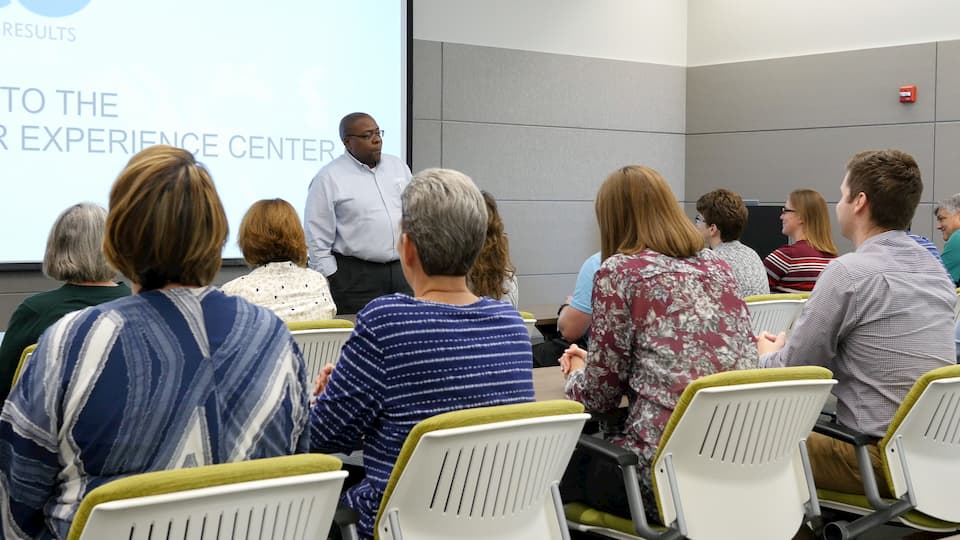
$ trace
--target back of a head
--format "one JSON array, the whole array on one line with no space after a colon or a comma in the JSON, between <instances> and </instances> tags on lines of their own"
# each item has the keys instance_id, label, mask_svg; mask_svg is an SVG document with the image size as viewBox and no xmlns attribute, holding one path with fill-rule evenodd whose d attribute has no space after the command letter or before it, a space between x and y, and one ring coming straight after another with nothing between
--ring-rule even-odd
<instances>
[{"instance_id":1,"label":"back of a head","mask_svg":"<svg viewBox=\"0 0 960 540\"><path fill-rule=\"evenodd\" d=\"M227 219L209 173L186 150L164 145L156 145L148 148L133 156L115 182L111 190L104 249L108 261L122 273L145 290L159 289L169 284L204 286L212 281L220 267L222 250L228 233Z\"/></svg>"},{"instance_id":2,"label":"back of a head","mask_svg":"<svg viewBox=\"0 0 960 540\"><path fill-rule=\"evenodd\" d=\"M703 217L706 224L716 226L724 243L739 239L748 221L748 211L740 195L726 189L717 189L701 196L696 203L696 209Z\"/></svg>"},{"instance_id":3,"label":"back of a head","mask_svg":"<svg viewBox=\"0 0 960 540\"><path fill-rule=\"evenodd\" d=\"M804 234L808 243L818 251L832 255L837 255L838 251L833 240L828 208L825 200L819 192L809 189L799 189L791 192L788 196L788 200L804 223Z\"/></svg>"},{"instance_id":4,"label":"back of a head","mask_svg":"<svg viewBox=\"0 0 960 540\"><path fill-rule=\"evenodd\" d=\"M116 276L116 272L109 267L103 253L103 241L107 211L98 205L90 203L81 203L69 207L60 214L52 227L48 237L43 263L43 273L52 279L72 283L94 283L108 281Z\"/></svg>"},{"instance_id":5,"label":"back of a head","mask_svg":"<svg viewBox=\"0 0 960 540\"><path fill-rule=\"evenodd\" d=\"M704 245L704 240L692 223L683 213L677 200L669 186L658 172L646 166L630 165L617 170L610 174L598 192L595 204L595 208L601 236L601 256L604 260L616 253L630 254L649 249L668 256L681 258L694 256Z\"/></svg>"},{"instance_id":6,"label":"back of a head","mask_svg":"<svg viewBox=\"0 0 960 540\"><path fill-rule=\"evenodd\" d=\"M254 203L243 217L238 235L238 244L248 265L259 266L272 262L290 261L301 267L305 267L307 262L307 250L304 231L296 210L287 201L278 198L261 200Z\"/></svg>"},{"instance_id":7,"label":"back of a head","mask_svg":"<svg viewBox=\"0 0 960 540\"><path fill-rule=\"evenodd\" d=\"M509 258L509 242L504 230L504 225L498 210L495 198L489 192L481 191L486 207L488 218L485 240L482 248L468 275L468 282L471 290L478 296L486 296L500 300L506 293L504 283L516 272Z\"/></svg>"},{"instance_id":8,"label":"back of a head","mask_svg":"<svg viewBox=\"0 0 960 540\"><path fill-rule=\"evenodd\" d=\"M432 168L421 171L413 178L402 194L402 207L401 230L416 247L424 272L429 275L448 276L466 276L482 248L487 228L488 216L482 195L471 179L462 173L451 169Z\"/></svg>"},{"instance_id":9,"label":"back of a head","mask_svg":"<svg viewBox=\"0 0 960 540\"><path fill-rule=\"evenodd\" d=\"M889 230L903 230L909 228L923 191L923 186L919 166L911 155L895 149L863 151L857 154L847 163L847 186L849 190L849 202L862 191L867 197L871 220L876 226Z\"/></svg>"}]
</instances>

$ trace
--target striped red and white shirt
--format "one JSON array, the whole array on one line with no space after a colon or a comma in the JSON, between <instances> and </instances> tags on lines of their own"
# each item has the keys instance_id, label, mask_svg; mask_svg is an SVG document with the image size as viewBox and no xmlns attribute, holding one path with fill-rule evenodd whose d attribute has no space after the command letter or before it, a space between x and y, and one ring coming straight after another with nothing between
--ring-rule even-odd
<instances>
[{"instance_id":1,"label":"striped red and white shirt","mask_svg":"<svg viewBox=\"0 0 960 540\"><path fill-rule=\"evenodd\" d=\"M795 243L778 248L765 258L763 262L766 269L771 293L803 293L812 291L819 276L829 262L837 256L815 250L806 240L800 240Z\"/></svg>"}]
</instances>

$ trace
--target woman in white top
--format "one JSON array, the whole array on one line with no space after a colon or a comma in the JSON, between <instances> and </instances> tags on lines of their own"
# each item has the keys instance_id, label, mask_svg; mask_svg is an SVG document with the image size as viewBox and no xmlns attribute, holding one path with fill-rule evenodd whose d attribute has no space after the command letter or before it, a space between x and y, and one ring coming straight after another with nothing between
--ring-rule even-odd
<instances>
[{"instance_id":1,"label":"woman in white top","mask_svg":"<svg viewBox=\"0 0 960 540\"><path fill-rule=\"evenodd\" d=\"M227 294L241 297L253 303L270 309L285 322L330 319L336 314L336 307L332 299L326 278L319 272L306 268L307 250L303 228L296 210L284 199L259 200L253 204L242 220L238 237L238 242L246 263L255 269L248 274L224 284L222 290Z\"/></svg>"}]
</instances>

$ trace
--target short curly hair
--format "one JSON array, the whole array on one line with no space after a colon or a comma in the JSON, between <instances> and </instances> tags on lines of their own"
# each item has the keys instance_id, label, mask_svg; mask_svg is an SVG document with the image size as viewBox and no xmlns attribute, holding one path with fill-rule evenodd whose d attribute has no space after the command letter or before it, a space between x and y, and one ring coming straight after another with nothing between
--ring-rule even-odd
<instances>
[{"instance_id":1,"label":"short curly hair","mask_svg":"<svg viewBox=\"0 0 960 540\"><path fill-rule=\"evenodd\" d=\"M701 196L696 203L697 212L701 214L706 225L715 225L720 233L721 239L724 243L739 239L748 221L748 211L740 195L727 189L717 189Z\"/></svg>"},{"instance_id":2,"label":"short curly hair","mask_svg":"<svg viewBox=\"0 0 960 540\"><path fill-rule=\"evenodd\" d=\"M304 231L297 213L291 204L281 198L260 200L253 204L243 217L238 236L238 243L246 263L251 266L259 266L272 262L290 261L301 267L305 267L307 262L307 250Z\"/></svg>"}]
</instances>

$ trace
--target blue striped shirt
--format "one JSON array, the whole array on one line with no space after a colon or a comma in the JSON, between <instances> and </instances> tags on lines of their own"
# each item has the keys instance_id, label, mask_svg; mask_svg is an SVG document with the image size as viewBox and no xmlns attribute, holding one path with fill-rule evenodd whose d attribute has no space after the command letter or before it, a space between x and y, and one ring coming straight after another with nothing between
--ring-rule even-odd
<instances>
[{"instance_id":1,"label":"blue striped shirt","mask_svg":"<svg viewBox=\"0 0 960 540\"><path fill-rule=\"evenodd\" d=\"M65 538L78 505L87 492L111 480L138 473L291 454L308 449L308 397L303 360L284 324L270 311L210 287L146 292L68 314L45 332L0 414L0 538Z\"/></svg>"},{"instance_id":2,"label":"blue striped shirt","mask_svg":"<svg viewBox=\"0 0 960 540\"><path fill-rule=\"evenodd\" d=\"M372 300L357 316L355 331L345 345L342 354L325 390L319 397L311 413L312 447L315 451L346 452L362 447L366 478L345 493L344 502L360 514L359 531L362 537L372 537L373 521L398 454L409 432L419 421L451 410L533 401L532 356L529 336L517 311L510 304L485 298L465 307L421 301L402 294L393 294Z\"/></svg>"}]
</instances>

